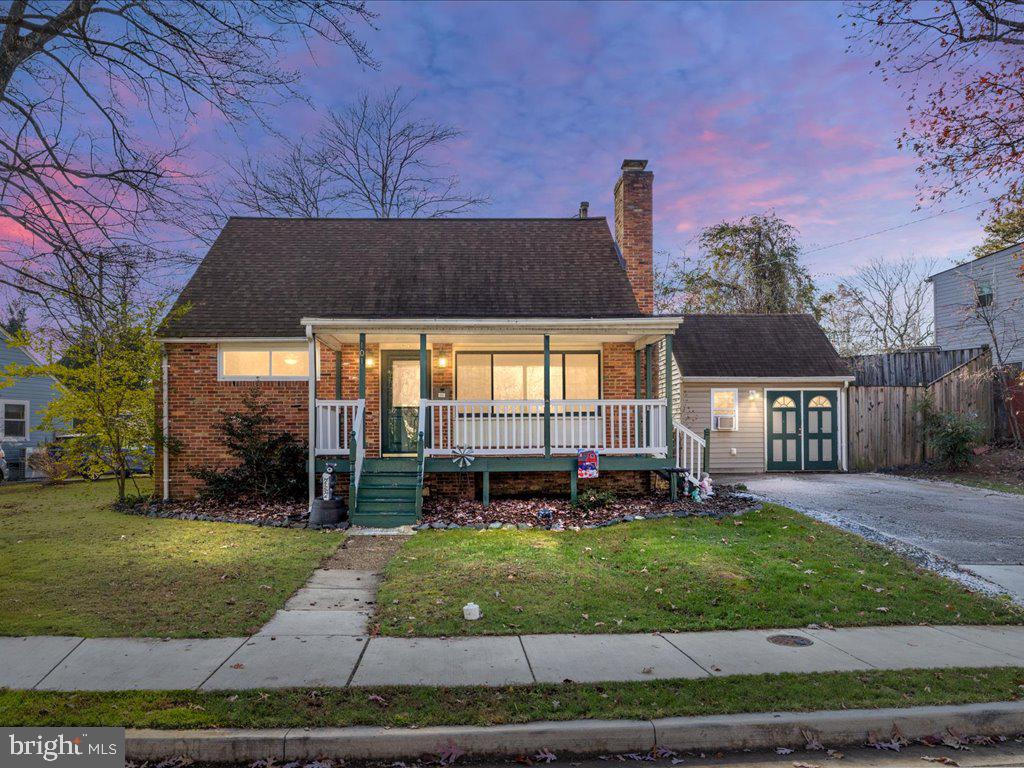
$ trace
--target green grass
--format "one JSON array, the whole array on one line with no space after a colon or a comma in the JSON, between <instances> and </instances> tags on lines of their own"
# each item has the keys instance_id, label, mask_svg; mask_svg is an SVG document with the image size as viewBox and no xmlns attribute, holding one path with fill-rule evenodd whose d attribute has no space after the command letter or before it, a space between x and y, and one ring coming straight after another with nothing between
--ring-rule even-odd
<instances>
[{"instance_id":1,"label":"green grass","mask_svg":"<svg viewBox=\"0 0 1024 768\"><path fill-rule=\"evenodd\" d=\"M673 680L593 684L530 685L499 688L379 688L252 690L229 692L56 692L0 690L0 722L8 726L115 726L145 728L250 728L373 725L381 726L488 725L546 720L593 719L641 719L749 712L920 706L1014 700L1024 694L1024 669L1018 668L846 672L725 677L696 680Z\"/></svg>"},{"instance_id":2,"label":"green grass","mask_svg":"<svg viewBox=\"0 0 1024 768\"><path fill-rule=\"evenodd\" d=\"M337 547L339 536L310 531L274 529L243 525L157 519L121 514L109 508L116 492L112 481L45 487L22 485L0 488L0 635L43 635L196 637L245 635L265 622L308 577L321 560Z\"/></svg>"},{"instance_id":3,"label":"green grass","mask_svg":"<svg viewBox=\"0 0 1024 768\"><path fill-rule=\"evenodd\" d=\"M933 623L1023 623L1024 613L1007 602L970 593L954 582L918 568L887 550L787 509L767 504L763 509L730 519L674 518L572 532L486 530L425 531L412 538L388 565L378 597L378 620L383 634L427 636L532 633L584 633L796 627L814 623L842 626ZM470 600L482 605L483 619L471 623L462 619L461 607Z\"/></svg>"}]
</instances>

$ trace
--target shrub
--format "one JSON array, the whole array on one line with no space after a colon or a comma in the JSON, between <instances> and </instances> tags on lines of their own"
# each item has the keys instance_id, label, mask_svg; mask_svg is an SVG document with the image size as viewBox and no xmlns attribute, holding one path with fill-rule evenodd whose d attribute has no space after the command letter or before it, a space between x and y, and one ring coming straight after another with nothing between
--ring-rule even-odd
<instances>
[{"instance_id":1,"label":"shrub","mask_svg":"<svg viewBox=\"0 0 1024 768\"><path fill-rule=\"evenodd\" d=\"M189 468L190 473L205 483L200 495L211 500L229 502L246 500L261 501L291 500L301 498L306 490L306 450L290 432L272 429L276 421L258 388L253 385L244 396L241 411L224 414L222 422L216 426L230 455L237 460L237 464L227 469Z\"/></svg>"},{"instance_id":2,"label":"shrub","mask_svg":"<svg viewBox=\"0 0 1024 768\"><path fill-rule=\"evenodd\" d=\"M74 469L74 463L60 448L50 443L40 446L39 450L33 452L29 457L27 463L29 468L44 475L43 482L47 484L54 484L62 482L70 476Z\"/></svg>"},{"instance_id":3,"label":"shrub","mask_svg":"<svg viewBox=\"0 0 1024 768\"><path fill-rule=\"evenodd\" d=\"M602 508L615 502L617 498L613 492L609 491L600 491L593 489L587 489L580 493L572 506L585 511L590 511Z\"/></svg>"},{"instance_id":4,"label":"shrub","mask_svg":"<svg viewBox=\"0 0 1024 768\"><path fill-rule=\"evenodd\" d=\"M915 409L921 416L923 433L927 445L934 452L937 462L949 469L958 469L970 464L972 457L972 449L978 442L982 434L980 425L971 417L947 411L939 411L935 408L933 399L928 395L915 402Z\"/></svg>"}]
</instances>

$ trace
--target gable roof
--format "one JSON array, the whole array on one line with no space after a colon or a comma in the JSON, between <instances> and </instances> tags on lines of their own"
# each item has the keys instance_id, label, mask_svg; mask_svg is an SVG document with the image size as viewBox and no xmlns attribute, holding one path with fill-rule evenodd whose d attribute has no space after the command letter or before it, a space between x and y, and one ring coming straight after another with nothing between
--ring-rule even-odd
<instances>
[{"instance_id":1,"label":"gable roof","mask_svg":"<svg viewBox=\"0 0 1024 768\"><path fill-rule=\"evenodd\" d=\"M845 377L850 376L849 366L838 354L813 317L806 314L774 315L741 314L737 315L686 315L673 338L674 355L684 377L758 378Z\"/></svg>"},{"instance_id":2,"label":"gable roof","mask_svg":"<svg viewBox=\"0 0 1024 768\"><path fill-rule=\"evenodd\" d=\"M992 257L1001 256L1024 250L1024 243L1017 243L968 260L939 271L927 277L925 282L930 282L939 276L951 272L970 268Z\"/></svg>"},{"instance_id":3,"label":"gable roof","mask_svg":"<svg viewBox=\"0 0 1024 768\"><path fill-rule=\"evenodd\" d=\"M231 218L178 298L177 306L189 304L191 309L161 328L163 338L266 337L302 336L301 317L348 319L526 317L571 318L641 317L620 256L604 217L548 219L319 219Z\"/></svg>"}]
</instances>

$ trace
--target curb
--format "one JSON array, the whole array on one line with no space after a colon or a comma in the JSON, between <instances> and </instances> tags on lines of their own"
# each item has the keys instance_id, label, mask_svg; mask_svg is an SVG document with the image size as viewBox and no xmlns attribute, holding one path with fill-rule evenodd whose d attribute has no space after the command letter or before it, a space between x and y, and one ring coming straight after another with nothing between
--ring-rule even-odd
<instances>
[{"instance_id":1,"label":"curb","mask_svg":"<svg viewBox=\"0 0 1024 768\"><path fill-rule=\"evenodd\" d=\"M909 740L942 733L948 728L967 735L1016 736L1024 732L1024 701L950 706L788 713L761 713L638 720L582 720L479 727L445 726L415 728L356 727L303 729L228 729L183 731L127 730L126 757L135 761L148 761L184 756L200 762L241 762L269 759L287 761L325 757L337 759L405 759L438 754L446 745L454 744L469 757L498 756L513 757L546 748L558 754L587 755L650 752L656 745L679 751L734 751L746 749L803 748L812 733L827 747L863 745L872 733L887 737L895 726Z\"/></svg>"}]
</instances>

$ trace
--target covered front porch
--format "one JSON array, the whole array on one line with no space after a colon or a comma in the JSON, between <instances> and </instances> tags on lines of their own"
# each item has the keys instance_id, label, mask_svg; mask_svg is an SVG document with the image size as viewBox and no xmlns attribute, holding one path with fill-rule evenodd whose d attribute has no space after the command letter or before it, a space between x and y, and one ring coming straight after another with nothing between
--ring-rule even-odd
<instances>
[{"instance_id":1,"label":"covered front porch","mask_svg":"<svg viewBox=\"0 0 1024 768\"><path fill-rule=\"evenodd\" d=\"M310 439L309 484L311 504L318 494L316 474L330 463L348 476L349 513L402 511L403 517L418 518L426 474L480 473L482 497L487 504L491 472L564 472L570 476L570 494L576 493L576 455L581 448L598 452L601 471L669 470L679 466L678 457L684 456L690 469L700 469L705 440L673 423L671 358L663 353L679 321L672 317L593 320L434 320L408 321L304 319L312 362L319 346L335 352L335 398L324 398L313 375L309 384Z\"/></svg>"}]
</instances>

